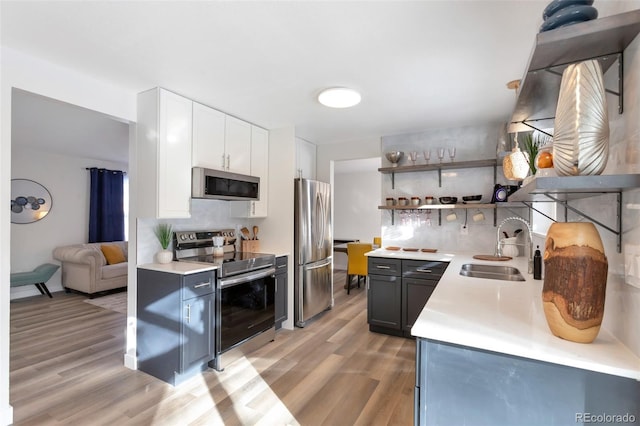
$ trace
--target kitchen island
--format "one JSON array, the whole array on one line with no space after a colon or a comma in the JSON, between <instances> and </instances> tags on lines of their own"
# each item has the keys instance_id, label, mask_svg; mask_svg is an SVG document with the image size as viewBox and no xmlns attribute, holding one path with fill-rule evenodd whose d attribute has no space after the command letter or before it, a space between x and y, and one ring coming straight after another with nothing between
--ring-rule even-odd
<instances>
[{"instance_id":1,"label":"kitchen island","mask_svg":"<svg viewBox=\"0 0 640 426\"><path fill-rule=\"evenodd\" d=\"M544 317L541 298L543 281L535 280L527 272L527 258L519 257L507 262L492 262L476 260L471 253L431 253L392 251L381 249L367 253L369 257L439 261L449 262L448 266L410 331L417 340L415 424L581 424L600 419L599 415L620 417L602 417L604 423L633 418L638 422L640 398L640 359L603 328L593 343L583 344L566 341L552 335ZM506 281L460 276L460 268L466 263L514 266L521 271L526 281Z\"/></svg>"}]
</instances>

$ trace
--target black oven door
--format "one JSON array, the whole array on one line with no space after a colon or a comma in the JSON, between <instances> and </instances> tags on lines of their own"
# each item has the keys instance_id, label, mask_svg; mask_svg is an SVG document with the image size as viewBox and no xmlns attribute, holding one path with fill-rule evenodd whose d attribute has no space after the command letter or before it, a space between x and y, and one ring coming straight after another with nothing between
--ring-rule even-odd
<instances>
[{"instance_id":1,"label":"black oven door","mask_svg":"<svg viewBox=\"0 0 640 426\"><path fill-rule=\"evenodd\" d=\"M218 354L223 353L252 337L270 328L275 326L275 267L226 278L219 279L217 303L216 346Z\"/></svg>"}]
</instances>

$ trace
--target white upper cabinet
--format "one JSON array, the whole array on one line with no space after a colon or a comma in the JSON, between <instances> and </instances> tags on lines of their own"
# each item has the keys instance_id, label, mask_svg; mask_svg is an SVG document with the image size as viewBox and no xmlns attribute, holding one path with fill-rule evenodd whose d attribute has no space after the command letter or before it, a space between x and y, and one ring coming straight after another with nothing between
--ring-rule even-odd
<instances>
[{"instance_id":1,"label":"white upper cabinet","mask_svg":"<svg viewBox=\"0 0 640 426\"><path fill-rule=\"evenodd\" d=\"M251 124L227 115L225 123L225 152L226 170L231 172L249 175L251 174Z\"/></svg>"},{"instance_id":2,"label":"white upper cabinet","mask_svg":"<svg viewBox=\"0 0 640 426\"><path fill-rule=\"evenodd\" d=\"M194 103L193 112L193 150L192 163L193 167L203 167L211 169L222 170L242 174L249 175L251 167L251 124L233 117L201 104Z\"/></svg>"},{"instance_id":3,"label":"white upper cabinet","mask_svg":"<svg viewBox=\"0 0 640 426\"><path fill-rule=\"evenodd\" d=\"M268 199L269 151L269 134L267 130L251 125L251 166L250 175L260 177L259 201L234 201L230 202L230 216L235 217L254 218L267 217L268 211Z\"/></svg>"},{"instance_id":4,"label":"white upper cabinet","mask_svg":"<svg viewBox=\"0 0 640 426\"><path fill-rule=\"evenodd\" d=\"M296 171L295 176L299 178L300 177L307 179L316 179L316 145L302 139L296 137Z\"/></svg>"},{"instance_id":5,"label":"white upper cabinet","mask_svg":"<svg viewBox=\"0 0 640 426\"><path fill-rule=\"evenodd\" d=\"M226 170L225 135L225 114L207 106L194 102L193 105L193 144L192 163L193 167L202 167L211 169Z\"/></svg>"},{"instance_id":6,"label":"white upper cabinet","mask_svg":"<svg viewBox=\"0 0 640 426\"><path fill-rule=\"evenodd\" d=\"M190 218L192 142L192 101L163 89L157 88L138 94L137 167L138 178L137 199L137 212L140 217L171 218Z\"/></svg>"}]
</instances>

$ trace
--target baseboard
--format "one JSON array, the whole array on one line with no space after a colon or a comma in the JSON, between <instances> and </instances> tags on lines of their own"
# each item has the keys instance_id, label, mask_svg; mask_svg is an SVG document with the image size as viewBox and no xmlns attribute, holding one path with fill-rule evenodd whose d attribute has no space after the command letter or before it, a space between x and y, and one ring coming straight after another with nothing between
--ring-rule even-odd
<instances>
[{"instance_id":1,"label":"baseboard","mask_svg":"<svg viewBox=\"0 0 640 426\"><path fill-rule=\"evenodd\" d=\"M133 370L137 370L137 357L129 354L125 354L124 357L124 363L125 367L130 369Z\"/></svg>"},{"instance_id":2,"label":"baseboard","mask_svg":"<svg viewBox=\"0 0 640 426\"><path fill-rule=\"evenodd\" d=\"M7 405L7 406L1 409L0 410L0 419L4 419L5 420L0 420L5 425L11 425L13 422L13 408L11 405Z\"/></svg>"}]
</instances>

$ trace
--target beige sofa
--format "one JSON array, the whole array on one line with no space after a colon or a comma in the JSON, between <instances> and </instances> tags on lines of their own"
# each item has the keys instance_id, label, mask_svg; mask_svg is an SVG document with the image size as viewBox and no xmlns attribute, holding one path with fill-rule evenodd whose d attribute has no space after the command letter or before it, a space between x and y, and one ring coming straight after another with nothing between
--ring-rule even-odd
<instances>
[{"instance_id":1,"label":"beige sofa","mask_svg":"<svg viewBox=\"0 0 640 426\"><path fill-rule=\"evenodd\" d=\"M110 242L108 243L94 243L65 246L54 248L53 257L62 263L62 284L65 290L73 289L91 295L101 292L127 286L127 271L128 265L127 261L115 264L109 265L101 249L102 244L117 244L122 250L126 261L128 257L128 247L127 242Z\"/></svg>"}]
</instances>

